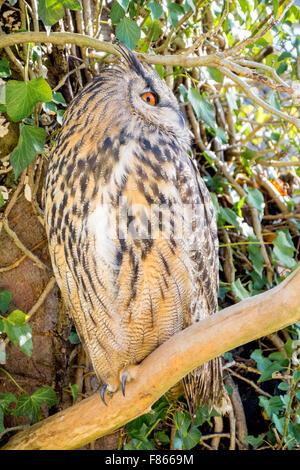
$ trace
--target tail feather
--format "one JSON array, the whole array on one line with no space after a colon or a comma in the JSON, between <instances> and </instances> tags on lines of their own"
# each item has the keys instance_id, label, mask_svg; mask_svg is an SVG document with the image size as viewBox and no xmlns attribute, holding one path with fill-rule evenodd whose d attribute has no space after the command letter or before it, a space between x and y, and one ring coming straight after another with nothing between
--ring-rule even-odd
<instances>
[{"instance_id":1,"label":"tail feather","mask_svg":"<svg viewBox=\"0 0 300 470\"><path fill-rule=\"evenodd\" d=\"M218 357L200 366L188 374L183 380L185 393L191 415L194 416L198 407L204 405L208 405L211 407L220 408L224 394L222 375L222 367L221 358Z\"/></svg>"}]
</instances>

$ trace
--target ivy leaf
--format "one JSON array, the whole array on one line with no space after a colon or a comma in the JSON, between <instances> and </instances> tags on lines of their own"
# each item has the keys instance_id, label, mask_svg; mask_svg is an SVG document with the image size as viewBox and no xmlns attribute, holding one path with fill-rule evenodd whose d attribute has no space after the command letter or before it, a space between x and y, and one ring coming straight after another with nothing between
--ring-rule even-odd
<instances>
[{"instance_id":1,"label":"ivy leaf","mask_svg":"<svg viewBox=\"0 0 300 470\"><path fill-rule=\"evenodd\" d=\"M15 179L17 179L21 172L32 162L34 158L36 153L41 153L44 149L44 145L47 133L44 129L39 127L31 126L24 125L21 129L19 140L17 146L13 151L10 156L10 161L15 173Z\"/></svg>"},{"instance_id":2,"label":"ivy leaf","mask_svg":"<svg viewBox=\"0 0 300 470\"><path fill-rule=\"evenodd\" d=\"M52 387L48 386L44 386L35 391L31 396L32 400L33 400L40 406L45 403L50 407L58 403L58 399L56 394Z\"/></svg>"},{"instance_id":3,"label":"ivy leaf","mask_svg":"<svg viewBox=\"0 0 300 470\"><path fill-rule=\"evenodd\" d=\"M292 423L292 431L296 440L297 444L300 444L300 423Z\"/></svg>"},{"instance_id":4,"label":"ivy leaf","mask_svg":"<svg viewBox=\"0 0 300 470\"><path fill-rule=\"evenodd\" d=\"M112 24L116 24L119 23L120 19L124 17L125 15L125 11L118 1L115 0L111 8L110 15L112 23Z\"/></svg>"},{"instance_id":5,"label":"ivy leaf","mask_svg":"<svg viewBox=\"0 0 300 470\"><path fill-rule=\"evenodd\" d=\"M272 258L277 261L279 264L289 268L292 268L297 263L293 257L295 248L291 239L289 232L282 230L276 230L277 236L273 241L274 247L272 254Z\"/></svg>"},{"instance_id":6,"label":"ivy leaf","mask_svg":"<svg viewBox=\"0 0 300 470\"><path fill-rule=\"evenodd\" d=\"M11 393L10 392L5 394L4 393L0 393L0 433L2 433L5 431L4 422L4 412L8 413L9 409L10 403L15 402L17 401L16 397Z\"/></svg>"},{"instance_id":7,"label":"ivy leaf","mask_svg":"<svg viewBox=\"0 0 300 470\"><path fill-rule=\"evenodd\" d=\"M242 284L240 279L235 280L237 281L232 282L231 286L234 294L239 300L243 300L249 297L250 293L248 291Z\"/></svg>"},{"instance_id":8,"label":"ivy leaf","mask_svg":"<svg viewBox=\"0 0 300 470\"><path fill-rule=\"evenodd\" d=\"M63 18L64 14L64 9L68 8L72 10L81 10L82 8L80 2L77 0L39 0L38 13L39 17L43 22L45 26L51 26L56 23Z\"/></svg>"},{"instance_id":9,"label":"ivy leaf","mask_svg":"<svg viewBox=\"0 0 300 470\"><path fill-rule=\"evenodd\" d=\"M252 353L250 357L256 361L257 367L261 373L261 375L258 380L259 383L272 379L273 373L280 371L286 367L289 363L288 359L284 357L281 353L275 355L271 353L267 359L262 354L262 352L259 348Z\"/></svg>"},{"instance_id":10,"label":"ivy leaf","mask_svg":"<svg viewBox=\"0 0 300 470\"><path fill-rule=\"evenodd\" d=\"M229 208L225 208L221 206L219 208L219 217L221 218L220 222L226 221L228 223L238 229L239 228L239 224L237 218L237 216L234 211L233 211Z\"/></svg>"},{"instance_id":11,"label":"ivy leaf","mask_svg":"<svg viewBox=\"0 0 300 470\"><path fill-rule=\"evenodd\" d=\"M199 429L195 426L192 427L192 428L184 438L182 438L182 448L185 450L189 450L196 446L199 442L201 438L202 434Z\"/></svg>"},{"instance_id":12,"label":"ivy leaf","mask_svg":"<svg viewBox=\"0 0 300 470\"><path fill-rule=\"evenodd\" d=\"M264 262L263 259L260 249L260 245L258 244L248 243L247 248L249 254L249 258L252 262L253 267L256 273L261 277L262 275ZM258 239L251 237L249 237L249 241L252 242L258 242Z\"/></svg>"},{"instance_id":13,"label":"ivy leaf","mask_svg":"<svg viewBox=\"0 0 300 470\"><path fill-rule=\"evenodd\" d=\"M181 16L184 14L184 9L179 5L173 2L169 1L167 2L168 14L168 20L172 27L173 26L175 28L177 27L179 18Z\"/></svg>"},{"instance_id":14,"label":"ivy leaf","mask_svg":"<svg viewBox=\"0 0 300 470\"><path fill-rule=\"evenodd\" d=\"M174 416L174 420L177 430L178 435L182 438L186 437L188 432L188 429L191 423L191 416L187 413L182 412L177 410Z\"/></svg>"},{"instance_id":15,"label":"ivy leaf","mask_svg":"<svg viewBox=\"0 0 300 470\"><path fill-rule=\"evenodd\" d=\"M10 77L11 73L9 66L9 63L7 59L3 59L1 60L0 61L0 78L5 78Z\"/></svg>"},{"instance_id":16,"label":"ivy leaf","mask_svg":"<svg viewBox=\"0 0 300 470\"><path fill-rule=\"evenodd\" d=\"M6 393L0 393L0 404L2 408L5 412L7 412L11 403L17 401L16 397L10 392Z\"/></svg>"},{"instance_id":17,"label":"ivy leaf","mask_svg":"<svg viewBox=\"0 0 300 470\"><path fill-rule=\"evenodd\" d=\"M208 127L215 130L216 129L215 116L215 111L213 105L206 99L202 97L197 89L193 88L188 90L188 98L193 108L196 113L198 118L199 118L206 123Z\"/></svg>"},{"instance_id":18,"label":"ivy leaf","mask_svg":"<svg viewBox=\"0 0 300 470\"><path fill-rule=\"evenodd\" d=\"M68 338L71 344L80 344L80 339L75 331L71 331L69 336Z\"/></svg>"},{"instance_id":19,"label":"ivy leaf","mask_svg":"<svg viewBox=\"0 0 300 470\"><path fill-rule=\"evenodd\" d=\"M0 309L2 313L5 313L7 310L12 299L12 295L10 291L6 290L0 292Z\"/></svg>"},{"instance_id":20,"label":"ivy leaf","mask_svg":"<svg viewBox=\"0 0 300 470\"><path fill-rule=\"evenodd\" d=\"M68 106L67 105L65 100L62 94L63 93L57 92L53 92L53 101L54 103L62 105L64 107Z\"/></svg>"},{"instance_id":21,"label":"ivy leaf","mask_svg":"<svg viewBox=\"0 0 300 470\"><path fill-rule=\"evenodd\" d=\"M260 435L256 437L252 435L246 436L243 439L255 448L263 444L263 440L262 435L261 433Z\"/></svg>"},{"instance_id":22,"label":"ivy leaf","mask_svg":"<svg viewBox=\"0 0 300 470\"><path fill-rule=\"evenodd\" d=\"M47 102L52 100L52 92L50 87L44 78L40 77L27 82L12 80L8 81L6 85L6 99L7 113L14 122L20 121L29 115L36 104L40 102Z\"/></svg>"},{"instance_id":23,"label":"ivy leaf","mask_svg":"<svg viewBox=\"0 0 300 470\"><path fill-rule=\"evenodd\" d=\"M259 406L263 407L265 410L267 414L270 419L272 418L273 413L276 414L281 410L283 409L283 404L281 400L280 396L275 396L269 399L268 398L263 396L259 396Z\"/></svg>"},{"instance_id":24,"label":"ivy leaf","mask_svg":"<svg viewBox=\"0 0 300 470\"><path fill-rule=\"evenodd\" d=\"M157 432L157 437L159 441L163 444L168 444L170 441L169 437L167 435L164 431L161 431Z\"/></svg>"},{"instance_id":25,"label":"ivy leaf","mask_svg":"<svg viewBox=\"0 0 300 470\"><path fill-rule=\"evenodd\" d=\"M152 20L155 21L160 18L163 14L163 9L160 3L155 1L153 1L148 3L147 7L150 9L151 13Z\"/></svg>"},{"instance_id":26,"label":"ivy leaf","mask_svg":"<svg viewBox=\"0 0 300 470\"><path fill-rule=\"evenodd\" d=\"M224 78L221 72L213 67L207 67L207 69L211 78L218 83L223 83L223 80Z\"/></svg>"},{"instance_id":27,"label":"ivy leaf","mask_svg":"<svg viewBox=\"0 0 300 470\"><path fill-rule=\"evenodd\" d=\"M118 39L122 42L129 48L133 50L138 43L138 42L140 38L140 29L136 22L132 20L125 17L120 20L120 21L116 28L116 35Z\"/></svg>"},{"instance_id":28,"label":"ivy leaf","mask_svg":"<svg viewBox=\"0 0 300 470\"><path fill-rule=\"evenodd\" d=\"M32 339L32 332L31 327L25 323L19 324L20 318L18 314L18 318L17 323L15 323L16 317L15 311L4 320L3 319L4 331L8 337L13 343L14 345L19 347L21 351L25 353L26 355L31 356L32 354L32 346L33 348ZM26 314L22 314L25 315L25 319L28 318Z\"/></svg>"},{"instance_id":29,"label":"ivy leaf","mask_svg":"<svg viewBox=\"0 0 300 470\"><path fill-rule=\"evenodd\" d=\"M199 426L200 426L206 421L210 422L209 421L209 419L214 416L220 416L220 414L213 408L210 412L208 404L200 407L199 406L196 412L196 417L194 421L194 425Z\"/></svg>"},{"instance_id":30,"label":"ivy leaf","mask_svg":"<svg viewBox=\"0 0 300 470\"><path fill-rule=\"evenodd\" d=\"M188 10L192 9L194 13L196 11L195 6L193 0L186 0L184 6L184 8L185 12L190 11Z\"/></svg>"},{"instance_id":31,"label":"ivy leaf","mask_svg":"<svg viewBox=\"0 0 300 470\"><path fill-rule=\"evenodd\" d=\"M34 392L31 396L26 394L21 395L18 400L16 409L12 413L13 415L22 416L29 416L32 422L38 422L41 418L41 413L40 406L45 403L50 407L57 403L58 401L57 397L52 387L47 386L39 389Z\"/></svg>"},{"instance_id":32,"label":"ivy leaf","mask_svg":"<svg viewBox=\"0 0 300 470\"><path fill-rule=\"evenodd\" d=\"M264 198L263 194L256 188L245 187L246 190L248 194L247 197L247 202L257 209L261 217L263 216L264 209L265 205Z\"/></svg>"}]
</instances>

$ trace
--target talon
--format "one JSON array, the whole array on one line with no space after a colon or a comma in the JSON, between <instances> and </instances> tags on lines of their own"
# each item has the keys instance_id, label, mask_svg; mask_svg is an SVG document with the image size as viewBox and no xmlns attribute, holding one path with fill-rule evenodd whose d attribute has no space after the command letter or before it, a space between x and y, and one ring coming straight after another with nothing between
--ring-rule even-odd
<instances>
[{"instance_id":1,"label":"talon","mask_svg":"<svg viewBox=\"0 0 300 470\"><path fill-rule=\"evenodd\" d=\"M100 391L100 395L103 402L105 406L108 406L105 400L105 399L104 395L107 388L107 384L103 384L101 387Z\"/></svg>"},{"instance_id":2,"label":"talon","mask_svg":"<svg viewBox=\"0 0 300 470\"><path fill-rule=\"evenodd\" d=\"M126 372L125 372L122 377L122 385L121 383L122 389L122 393L125 398L125 391L126 381L128 377L128 373Z\"/></svg>"}]
</instances>

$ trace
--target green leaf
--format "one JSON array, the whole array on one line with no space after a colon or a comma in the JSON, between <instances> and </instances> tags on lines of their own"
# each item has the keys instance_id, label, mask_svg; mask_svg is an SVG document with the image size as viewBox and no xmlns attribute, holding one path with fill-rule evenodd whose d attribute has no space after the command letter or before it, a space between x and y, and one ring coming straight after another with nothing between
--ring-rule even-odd
<instances>
[{"instance_id":1,"label":"green leaf","mask_svg":"<svg viewBox=\"0 0 300 470\"><path fill-rule=\"evenodd\" d=\"M259 396L259 406L263 407L266 411L267 414L269 418L272 418L273 413L277 414L279 411L284 409L283 403L282 402L280 396L275 396L269 399L268 398L263 396Z\"/></svg>"},{"instance_id":2,"label":"green leaf","mask_svg":"<svg viewBox=\"0 0 300 470\"><path fill-rule=\"evenodd\" d=\"M29 115L36 104L40 102L47 102L52 100L52 93L50 87L44 78L41 77L31 80L27 82L12 80L8 81L6 85L6 97L7 113L14 122L20 121Z\"/></svg>"},{"instance_id":3,"label":"green leaf","mask_svg":"<svg viewBox=\"0 0 300 470\"><path fill-rule=\"evenodd\" d=\"M252 435L246 436L243 439L255 448L263 444L263 441L262 434L261 434L256 437Z\"/></svg>"},{"instance_id":4,"label":"green leaf","mask_svg":"<svg viewBox=\"0 0 300 470\"><path fill-rule=\"evenodd\" d=\"M47 386L39 389L34 392L32 396L25 394L21 395L18 400L16 409L12 413L13 415L22 416L29 416L32 422L38 422L41 418L41 413L40 406L45 403L50 407L57 403L58 401L57 397L52 387Z\"/></svg>"},{"instance_id":5,"label":"green leaf","mask_svg":"<svg viewBox=\"0 0 300 470\"><path fill-rule=\"evenodd\" d=\"M268 358L263 357L262 352L259 348L252 353L250 357L257 362L257 366L261 373L261 375L258 382L262 382L264 381L271 380L274 372L280 371L286 367L287 367L289 363L288 359L284 357L281 353L275 355L271 353Z\"/></svg>"},{"instance_id":6,"label":"green leaf","mask_svg":"<svg viewBox=\"0 0 300 470\"><path fill-rule=\"evenodd\" d=\"M1 60L0 61L0 78L5 78L10 77L11 73L9 66L9 63L7 59L3 59Z\"/></svg>"},{"instance_id":7,"label":"green leaf","mask_svg":"<svg viewBox=\"0 0 300 470\"><path fill-rule=\"evenodd\" d=\"M9 413L9 409L10 403L15 402L17 401L15 397L11 392L4 394L5 393L0 393L0 433L2 433L5 431L4 422L4 412Z\"/></svg>"},{"instance_id":8,"label":"green leaf","mask_svg":"<svg viewBox=\"0 0 300 470\"><path fill-rule=\"evenodd\" d=\"M245 188L248 194L247 198L247 202L253 206L257 209L262 217L264 209L265 205L264 198L263 194L256 188L246 187Z\"/></svg>"},{"instance_id":9,"label":"green leaf","mask_svg":"<svg viewBox=\"0 0 300 470\"><path fill-rule=\"evenodd\" d=\"M218 83L223 83L223 80L224 78L221 72L213 67L207 67L207 69L211 78Z\"/></svg>"},{"instance_id":10,"label":"green leaf","mask_svg":"<svg viewBox=\"0 0 300 470\"><path fill-rule=\"evenodd\" d=\"M68 338L71 344L80 344L81 341L76 332L72 331L71 332Z\"/></svg>"},{"instance_id":11,"label":"green leaf","mask_svg":"<svg viewBox=\"0 0 300 470\"><path fill-rule=\"evenodd\" d=\"M168 14L168 20L172 27L173 26L175 28L177 27L179 18L180 17L184 14L184 9L179 5L171 1L169 1L167 2Z\"/></svg>"},{"instance_id":12,"label":"green leaf","mask_svg":"<svg viewBox=\"0 0 300 470\"><path fill-rule=\"evenodd\" d=\"M200 440L202 435L199 429L195 426L192 427L192 428L185 437L182 438L182 449L187 450L189 450L193 448L198 444Z\"/></svg>"},{"instance_id":13,"label":"green leaf","mask_svg":"<svg viewBox=\"0 0 300 470\"><path fill-rule=\"evenodd\" d=\"M247 248L249 255L249 259L252 261L253 267L256 273L261 277L262 275L264 263L262 255L260 249L260 245L258 244L254 244L248 243ZM258 242L257 238L249 237L250 242L255 241L253 242Z\"/></svg>"},{"instance_id":14,"label":"green leaf","mask_svg":"<svg viewBox=\"0 0 300 470\"><path fill-rule=\"evenodd\" d=\"M17 406L13 412L12 413L13 415L20 416L26 416L30 417L31 421L34 423L40 420L41 418L41 414L40 407L30 398L32 397L26 394L22 394L18 399Z\"/></svg>"},{"instance_id":15,"label":"green leaf","mask_svg":"<svg viewBox=\"0 0 300 470\"><path fill-rule=\"evenodd\" d=\"M199 406L196 412L196 417L193 424L196 426L200 426L206 421L210 422L209 421L209 419L214 416L220 416L220 414L213 408L210 412L208 404L200 407Z\"/></svg>"},{"instance_id":16,"label":"green leaf","mask_svg":"<svg viewBox=\"0 0 300 470\"><path fill-rule=\"evenodd\" d=\"M239 224L237 218L237 214L229 208L225 208L221 206L219 208L219 217L220 217L222 222L225 221L231 225L238 229L239 228Z\"/></svg>"},{"instance_id":17,"label":"green leaf","mask_svg":"<svg viewBox=\"0 0 300 470\"><path fill-rule=\"evenodd\" d=\"M300 423L292 423L292 431L296 440L297 444L300 444Z\"/></svg>"},{"instance_id":18,"label":"green leaf","mask_svg":"<svg viewBox=\"0 0 300 470\"><path fill-rule=\"evenodd\" d=\"M7 359L7 355L5 351L5 343L0 338L0 364L5 364L5 363ZM0 333L4 330L3 323L2 319L1 321L0 319Z\"/></svg>"},{"instance_id":19,"label":"green leaf","mask_svg":"<svg viewBox=\"0 0 300 470\"><path fill-rule=\"evenodd\" d=\"M156 435L158 440L163 444L167 444L171 441L170 440L167 434L163 431L158 431Z\"/></svg>"},{"instance_id":20,"label":"green leaf","mask_svg":"<svg viewBox=\"0 0 300 470\"><path fill-rule=\"evenodd\" d=\"M57 92L53 92L53 98L52 98L54 103L59 104L60 104L64 107L68 106L67 105L65 100L62 94L63 93Z\"/></svg>"},{"instance_id":21,"label":"green leaf","mask_svg":"<svg viewBox=\"0 0 300 470\"><path fill-rule=\"evenodd\" d=\"M136 22L132 20L125 17L120 20L120 21L116 28L116 35L118 39L122 42L129 48L133 50L138 43L138 42L140 38L140 29Z\"/></svg>"},{"instance_id":22,"label":"green leaf","mask_svg":"<svg viewBox=\"0 0 300 470\"><path fill-rule=\"evenodd\" d=\"M191 423L191 417L188 413L180 411L176 411L175 415L174 416L174 421L177 429L178 435L182 438L186 437L188 432L188 429Z\"/></svg>"},{"instance_id":23,"label":"green leaf","mask_svg":"<svg viewBox=\"0 0 300 470\"><path fill-rule=\"evenodd\" d=\"M5 313L7 310L12 299L12 295L10 291L6 290L0 292L0 309L2 313Z\"/></svg>"},{"instance_id":24,"label":"green leaf","mask_svg":"<svg viewBox=\"0 0 300 470\"><path fill-rule=\"evenodd\" d=\"M0 404L2 408L5 412L8 412L10 405L12 402L16 402L17 400L15 396L10 392L6 393L0 393Z\"/></svg>"},{"instance_id":25,"label":"green leaf","mask_svg":"<svg viewBox=\"0 0 300 470\"><path fill-rule=\"evenodd\" d=\"M20 326L21 325L26 321L28 317L25 313L20 310L14 310L7 316L6 320L13 324L14 325Z\"/></svg>"},{"instance_id":26,"label":"green leaf","mask_svg":"<svg viewBox=\"0 0 300 470\"><path fill-rule=\"evenodd\" d=\"M208 127L215 130L216 129L215 116L215 112L214 107L209 101L202 97L197 89L193 88L188 90L188 98L192 106L196 113L198 118L199 118L206 123Z\"/></svg>"},{"instance_id":27,"label":"green leaf","mask_svg":"<svg viewBox=\"0 0 300 470\"><path fill-rule=\"evenodd\" d=\"M27 355L30 356L32 355L32 332L31 328L28 324L24 324L20 326L11 324L9 321L4 321L4 330L8 337L13 343L15 346L19 346L20 350Z\"/></svg>"},{"instance_id":28,"label":"green leaf","mask_svg":"<svg viewBox=\"0 0 300 470\"><path fill-rule=\"evenodd\" d=\"M153 1L148 3L147 7L150 9L151 13L152 20L155 21L160 18L163 14L163 9L160 3L155 1Z\"/></svg>"},{"instance_id":29,"label":"green leaf","mask_svg":"<svg viewBox=\"0 0 300 470\"><path fill-rule=\"evenodd\" d=\"M63 18L64 14L64 9L68 8L72 10L81 10L82 8L80 2L77 0L39 0L38 13L39 17L43 22L45 26L51 26L56 23Z\"/></svg>"},{"instance_id":30,"label":"green leaf","mask_svg":"<svg viewBox=\"0 0 300 470\"><path fill-rule=\"evenodd\" d=\"M184 11L187 12L191 9L192 9L194 13L196 10L194 3L194 1L192 0L186 0L184 4Z\"/></svg>"},{"instance_id":31,"label":"green leaf","mask_svg":"<svg viewBox=\"0 0 300 470\"><path fill-rule=\"evenodd\" d=\"M239 300L243 300L249 297L250 294L249 294L248 290L244 287L243 286L240 279L235 280L237 281L232 282L231 286L234 294Z\"/></svg>"},{"instance_id":32,"label":"green leaf","mask_svg":"<svg viewBox=\"0 0 300 470\"><path fill-rule=\"evenodd\" d=\"M272 258L277 261L279 264L289 268L292 268L296 263L295 259L293 258L295 249L289 233L284 230L276 230L277 236L273 242L274 246L272 253Z\"/></svg>"},{"instance_id":33,"label":"green leaf","mask_svg":"<svg viewBox=\"0 0 300 470\"><path fill-rule=\"evenodd\" d=\"M32 162L34 158L36 153L41 153L44 149L44 145L46 137L46 131L42 128L37 127L33 126L28 126L26 125L21 128L21 132L19 138L18 145L13 151L10 156L10 161L15 173L15 179L17 179L21 172Z\"/></svg>"},{"instance_id":34,"label":"green leaf","mask_svg":"<svg viewBox=\"0 0 300 470\"><path fill-rule=\"evenodd\" d=\"M77 384L69 384L69 388L71 392L73 399L73 403L75 403L78 397L79 389L79 388Z\"/></svg>"},{"instance_id":35,"label":"green leaf","mask_svg":"<svg viewBox=\"0 0 300 470\"><path fill-rule=\"evenodd\" d=\"M284 391L285 391L289 390L289 386L288 383L284 382L282 382L278 385L278 389Z\"/></svg>"},{"instance_id":36,"label":"green leaf","mask_svg":"<svg viewBox=\"0 0 300 470\"><path fill-rule=\"evenodd\" d=\"M41 405L45 403L50 407L58 403L58 399L56 394L52 387L48 386L44 386L35 391L31 397L31 399L35 401L37 405L41 406Z\"/></svg>"},{"instance_id":37,"label":"green leaf","mask_svg":"<svg viewBox=\"0 0 300 470\"><path fill-rule=\"evenodd\" d=\"M223 358L228 361L233 361L233 356L231 352L226 352L223 354Z\"/></svg>"},{"instance_id":38,"label":"green leaf","mask_svg":"<svg viewBox=\"0 0 300 470\"><path fill-rule=\"evenodd\" d=\"M224 386L228 394L228 395L232 395L233 391L233 390L232 386L225 384Z\"/></svg>"},{"instance_id":39,"label":"green leaf","mask_svg":"<svg viewBox=\"0 0 300 470\"><path fill-rule=\"evenodd\" d=\"M288 68L288 66L286 62L281 62L276 71L278 75L282 75Z\"/></svg>"},{"instance_id":40,"label":"green leaf","mask_svg":"<svg viewBox=\"0 0 300 470\"><path fill-rule=\"evenodd\" d=\"M119 23L120 19L124 17L125 15L125 11L121 5L115 0L111 8L110 15L112 23L112 24L116 24Z\"/></svg>"},{"instance_id":41,"label":"green leaf","mask_svg":"<svg viewBox=\"0 0 300 470\"><path fill-rule=\"evenodd\" d=\"M244 14L245 13L250 9L248 8L250 7L247 0L238 0L241 8Z\"/></svg>"}]
</instances>

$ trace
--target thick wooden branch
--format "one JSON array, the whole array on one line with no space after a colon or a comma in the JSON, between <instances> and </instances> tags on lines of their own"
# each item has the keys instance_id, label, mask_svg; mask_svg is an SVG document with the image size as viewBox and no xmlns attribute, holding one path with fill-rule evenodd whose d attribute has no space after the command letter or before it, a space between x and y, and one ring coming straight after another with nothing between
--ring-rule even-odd
<instances>
[{"instance_id":1,"label":"thick wooden branch","mask_svg":"<svg viewBox=\"0 0 300 470\"><path fill-rule=\"evenodd\" d=\"M286 85L282 80L279 84L262 75L252 71L249 68L240 66L236 63L225 58L224 54L218 53L205 56L191 56L183 54L164 55L148 54L139 54L138 58L154 65L179 66L189 68L200 66L209 66L217 68L223 75L227 76L243 90L248 97L271 114L289 122L300 129L300 119L283 113L272 106L263 100L251 90L249 86L236 74L239 74L260 81L274 89L285 91L293 96L298 97L299 92L292 87L294 86ZM89 48L109 54L119 55L118 51L113 44L99 40L83 34L64 32L53 32L49 33L33 31L35 32L24 32L8 34L0 34L0 48L6 48L17 44L21 44L29 42L42 43L50 43L59 45L70 44L74 44L82 48ZM252 61L250 65L253 67L255 63ZM94 55L90 54L91 58ZM261 65L257 64L258 68Z\"/></svg>"},{"instance_id":2,"label":"thick wooden branch","mask_svg":"<svg viewBox=\"0 0 300 470\"><path fill-rule=\"evenodd\" d=\"M177 334L157 349L140 364L136 379L127 386L125 399L119 391L108 401L108 408L102 403L98 393L65 410L54 415L13 436L2 450L75 449L112 431L148 411L153 403L188 372L203 363L227 351L263 336L268 335L300 320L300 267L278 286L262 294L247 299L223 310L208 319L196 324Z\"/></svg>"}]
</instances>

